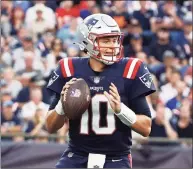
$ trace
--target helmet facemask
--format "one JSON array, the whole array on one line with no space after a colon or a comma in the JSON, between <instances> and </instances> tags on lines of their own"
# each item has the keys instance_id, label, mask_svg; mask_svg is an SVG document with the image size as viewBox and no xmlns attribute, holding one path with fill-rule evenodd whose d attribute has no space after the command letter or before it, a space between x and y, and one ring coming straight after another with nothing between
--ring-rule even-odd
<instances>
[{"instance_id":1,"label":"helmet facemask","mask_svg":"<svg viewBox=\"0 0 193 169\"><path fill-rule=\"evenodd\" d=\"M98 35L96 34L90 33L88 38L93 44L93 53L89 55L92 55L90 56L98 60L107 65L110 65L114 63L119 61L123 56L122 57L123 52L123 48L122 44L123 38L123 33L114 33L102 34ZM116 45L114 47L106 46L105 47L100 45L98 39L104 37L112 37L114 36L118 36L118 40Z\"/></svg>"}]
</instances>

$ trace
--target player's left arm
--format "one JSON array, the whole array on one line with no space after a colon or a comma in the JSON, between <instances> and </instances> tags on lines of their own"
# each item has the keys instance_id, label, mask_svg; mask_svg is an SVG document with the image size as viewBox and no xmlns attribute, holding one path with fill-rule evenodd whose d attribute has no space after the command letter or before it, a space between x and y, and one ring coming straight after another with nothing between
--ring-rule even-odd
<instances>
[{"instance_id":1,"label":"player's left arm","mask_svg":"<svg viewBox=\"0 0 193 169\"><path fill-rule=\"evenodd\" d=\"M131 102L131 104L130 108L128 107L123 103L121 103L121 101L120 96L116 87L112 82L109 88L109 93L105 91L104 93L108 100L117 117L125 124L130 127L135 131L145 137L149 136L151 129L151 116L148 104L147 104L145 96L142 96L138 97Z\"/></svg>"}]
</instances>

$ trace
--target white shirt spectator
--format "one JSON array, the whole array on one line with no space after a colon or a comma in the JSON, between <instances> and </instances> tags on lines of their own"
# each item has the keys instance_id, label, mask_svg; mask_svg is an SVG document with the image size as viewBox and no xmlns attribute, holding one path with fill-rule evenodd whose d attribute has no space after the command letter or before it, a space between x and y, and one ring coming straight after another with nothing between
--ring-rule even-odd
<instances>
[{"instance_id":1,"label":"white shirt spectator","mask_svg":"<svg viewBox=\"0 0 193 169\"><path fill-rule=\"evenodd\" d=\"M29 119L33 119L35 115L37 109L43 109L45 113L45 116L49 108L49 105L43 102L41 102L37 105L32 101L29 102L23 105L21 112L21 118Z\"/></svg>"},{"instance_id":2,"label":"white shirt spectator","mask_svg":"<svg viewBox=\"0 0 193 169\"><path fill-rule=\"evenodd\" d=\"M164 104L166 103L171 99L175 97L176 97L178 92L177 91L174 87L172 87L171 83L168 83L166 84L161 87L161 92L160 90L159 96L161 100Z\"/></svg>"},{"instance_id":3,"label":"white shirt spectator","mask_svg":"<svg viewBox=\"0 0 193 169\"><path fill-rule=\"evenodd\" d=\"M9 66L13 65L12 64L12 57L10 53L11 52L3 52L2 55L2 59L3 63L4 63Z\"/></svg>"},{"instance_id":4,"label":"white shirt spectator","mask_svg":"<svg viewBox=\"0 0 193 169\"><path fill-rule=\"evenodd\" d=\"M17 48L19 49L15 49L13 52L14 65L13 68L15 72L19 71L23 69L25 69L24 54L25 52L23 48ZM41 55L40 51L36 48L35 50L34 48L34 59L36 63L33 64L37 66L35 66L36 68L37 69L42 69L43 66L41 62Z\"/></svg>"},{"instance_id":5,"label":"white shirt spectator","mask_svg":"<svg viewBox=\"0 0 193 169\"><path fill-rule=\"evenodd\" d=\"M55 60L55 55L54 57L53 53L49 53L46 57L46 59L48 66L47 64L48 68L46 68L50 71L56 68L57 64ZM60 56L63 58L67 57L67 54L63 52L60 52L59 55Z\"/></svg>"},{"instance_id":6,"label":"white shirt spectator","mask_svg":"<svg viewBox=\"0 0 193 169\"><path fill-rule=\"evenodd\" d=\"M10 67L6 68L5 68L2 75L7 84L6 89L6 90L10 91L13 98L15 98L18 94L20 90L21 90L23 86L22 85L19 81L14 79L15 74L12 68Z\"/></svg>"},{"instance_id":7,"label":"white shirt spectator","mask_svg":"<svg viewBox=\"0 0 193 169\"><path fill-rule=\"evenodd\" d=\"M135 11L140 10L141 6L140 8L140 4L139 1L127 1L128 12L131 13L133 13ZM148 1L147 2L147 7L146 5L147 9L150 9L154 11L155 12L157 12L157 6L156 2Z\"/></svg>"},{"instance_id":8,"label":"white shirt spectator","mask_svg":"<svg viewBox=\"0 0 193 169\"><path fill-rule=\"evenodd\" d=\"M23 48L21 47L19 48L18 48L14 50L13 51L13 60L16 62L21 59L24 59L24 52L25 52ZM39 49L35 48L34 50L35 56L34 54L35 58L40 59L41 57L41 53Z\"/></svg>"},{"instance_id":9,"label":"white shirt spectator","mask_svg":"<svg viewBox=\"0 0 193 169\"><path fill-rule=\"evenodd\" d=\"M23 87L21 83L20 82L16 80L12 80L10 84L7 86L7 90L12 92L11 93L11 94L13 98L16 98L18 94Z\"/></svg>"},{"instance_id":10,"label":"white shirt spectator","mask_svg":"<svg viewBox=\"0 0 193 169\"><path fill-rule=\"evenodd\" d=\"M37 10L41 10L43 13L43 17L49 25L49 28L52 29L55 27L56 21L55 14L52 9L44 5L44 4L39 3L37 4L36 4L32 7L27 10L26 13L25 22L28 28L32 27L31 26L31 24L36 18L36 12Z\"/></svg>"}]
</instances>

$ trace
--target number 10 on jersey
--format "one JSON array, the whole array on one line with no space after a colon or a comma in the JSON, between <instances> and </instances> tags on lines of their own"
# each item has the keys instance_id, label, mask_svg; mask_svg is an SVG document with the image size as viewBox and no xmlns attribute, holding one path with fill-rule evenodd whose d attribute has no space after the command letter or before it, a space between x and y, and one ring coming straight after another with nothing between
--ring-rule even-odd
<instances>
[{"instance_id":1,"label":"number 10 on jersey","mask_svg":"<svg viewBox=\"0 0 193 169\"><path fill-rule=\"evenodd\" d=\"M91 105L91 110L89 114L88 109L82 116L80 124L80 134L83 134L88 135L91 131L91 130L97 135L112 135L116 128L115 120L115 116L113 111L105 95L101 94L96 94L93 98L92 96ZM100 120L106 118L106 121L107 125L103 127L101 126L100 125ZM102 103L106 107L102 110L107 112L101 112L101 107ZM89 123L90 123L91 124L91 128L89 128ZM102 114L106 113L105 114L107 115L100 115ZM89 122L89 118L91 121ZM88 117L91 116L90 118Z\"/></svg>"}]
</instances>

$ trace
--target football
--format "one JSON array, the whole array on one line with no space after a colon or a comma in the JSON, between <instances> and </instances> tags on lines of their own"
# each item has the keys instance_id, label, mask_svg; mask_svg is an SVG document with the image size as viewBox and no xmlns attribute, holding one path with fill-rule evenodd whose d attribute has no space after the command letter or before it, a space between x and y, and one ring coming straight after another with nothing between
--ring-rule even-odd
<instances>
[{"instance_id":1,"label":"football","mask_svg":"<svg viewBox=\"0 0 193 169\"><path fill-rule=\"evenodd\" d=\"M81 117L82 114L87 110L90 103L91 98L90 94L90 90L85 80L81 78L79 78L72 84L70 86L65 92L63 96L62 97L62 103L63 109L67 117L71 120L73 120Z\"/></svg>"}]
</instances>

